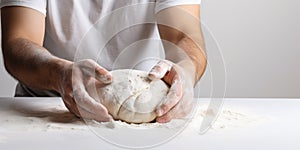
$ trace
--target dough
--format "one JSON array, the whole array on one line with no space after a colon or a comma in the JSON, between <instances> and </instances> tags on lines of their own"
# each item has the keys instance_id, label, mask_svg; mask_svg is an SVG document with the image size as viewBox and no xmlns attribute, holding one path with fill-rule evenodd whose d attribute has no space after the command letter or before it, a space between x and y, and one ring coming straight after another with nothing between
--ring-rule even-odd
<instances>
[{"instance_id":1,"label":"dough","mask_svg":"<svg viewBox=\"0 0 300 150\"><path fill-rule=\"evenodd\" d=\"M114 118L114 119L121 120L131 123L140 123L149 122L153 121L156 117L155 111L157 106L164 100L167 94L169 89L168 85L161 80L157 80L153 81L148 78L148 73L144 71L126 69L124 70L115 70L111 72L113 77L113 81L112 83L102 87L97 87L96 92L95 90L96 95L90 95L102 103L107 108L109 112Z\"/></svg>"}]
</instances>

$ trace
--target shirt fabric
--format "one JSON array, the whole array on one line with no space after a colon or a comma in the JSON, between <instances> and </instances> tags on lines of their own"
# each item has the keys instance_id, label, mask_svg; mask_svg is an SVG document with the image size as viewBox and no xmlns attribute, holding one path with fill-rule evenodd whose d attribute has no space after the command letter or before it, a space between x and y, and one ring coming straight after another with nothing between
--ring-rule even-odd
<instances>
[{"instance_id":1,"label":"shirt fabric","mask_svg":"<svg viewBox=\"0 0 300 150\"><path fill-rule=\"evenodd\" d=\"M76 62L85 59L92 59L96 61L102 66L109 70L120 69L126 69L131 68L148 71L158 60L164 58L164 53L155 20L155 14L166 8L179 5L196 4L200 4L202 0L1 0L0 4L0 8L7 6L21 6L33 9L41 13L46 16L46 28L44 40L44 47L55 56ZM24 85L19 84L16 89L16 96L59 96L58 93L47 91L42 91L29 88Z\"/></svg>"}]
</instances>

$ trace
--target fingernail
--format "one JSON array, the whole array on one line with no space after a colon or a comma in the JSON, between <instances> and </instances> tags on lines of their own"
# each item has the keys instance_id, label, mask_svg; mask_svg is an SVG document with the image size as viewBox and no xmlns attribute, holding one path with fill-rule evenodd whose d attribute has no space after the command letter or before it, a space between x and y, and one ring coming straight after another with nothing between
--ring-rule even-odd
<instances>
[{"instance_id":1,"label":"fingernail","mask_svg":"<svg viewBox=\"0 0 300 150\"><path fill-rule=\"evenodd\" d=\"M102 82L108 84L106 83L111 83L112 81L112 76L109 74L105 74L107 75L100 75L100 79Z\"/></svg>"},{"instance_id":2,"label":"fingernail","mask_svg":"<svg viewBox=\"0 0 300 150\"><path fill-rule=\"evenodd\" d=\"M112 75L110 74L106 74L105 77L108 82L112 82Z\"/></svg>"}]
</instances>

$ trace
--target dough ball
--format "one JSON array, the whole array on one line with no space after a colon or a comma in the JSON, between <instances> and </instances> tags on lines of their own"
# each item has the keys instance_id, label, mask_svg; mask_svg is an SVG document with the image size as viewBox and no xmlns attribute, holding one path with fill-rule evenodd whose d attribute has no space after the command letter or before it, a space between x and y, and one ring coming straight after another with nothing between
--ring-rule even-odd
<instances>
[{"instance_id":1,"label":"dough ball","mask_svg":"<svg viewBox=\"0 0 300 150\"><path fill-rule=\"evenodd\" d=\"M111 115L116 119L122 120L131 123L140 123L149 122L153 121L156 117L155 111L157 106L165 99L169 89L168 85L161 80L157 80L153 81L148 78L148 73L144 71L126 69L124 70L115 70L111 72L113 76L113 82L107 85L96 89L97 96L99 101L106 107Z\"/></svg>"}]
</instances>

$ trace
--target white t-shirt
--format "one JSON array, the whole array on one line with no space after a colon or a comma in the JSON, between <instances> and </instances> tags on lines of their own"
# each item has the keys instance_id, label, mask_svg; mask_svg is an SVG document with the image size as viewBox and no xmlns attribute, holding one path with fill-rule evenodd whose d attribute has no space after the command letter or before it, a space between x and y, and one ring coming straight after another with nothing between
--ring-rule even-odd
<instances>
[{"instance_id":1,"label":"white t-shirt","mask_svg":"<svg viewBox=\"0 0 300 150\"><path fill-rule=\"evenodd\" d=\"M124 68L132 68L144 70L149 70L159 58L164 58L164 53L155 20L155 14L166 8L178 5L193 4L200 4L202 0L1 0L0 7L11 6L21 6L31 8L38 11L46 16L46 27L44 45L53 55L76 62L82 59L92 59L96 61L102 66L109 70ZM43 95L33 91L29 95Z\"/></svg>"}]
</instances>

